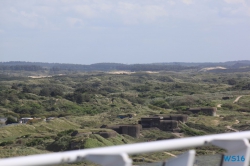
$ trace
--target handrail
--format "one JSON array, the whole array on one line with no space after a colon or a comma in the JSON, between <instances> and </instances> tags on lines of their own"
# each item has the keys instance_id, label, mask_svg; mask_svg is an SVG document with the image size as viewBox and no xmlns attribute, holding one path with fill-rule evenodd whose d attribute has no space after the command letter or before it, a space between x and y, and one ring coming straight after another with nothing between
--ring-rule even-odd
<instances>
[{"instance_id":1,"label":"handrail","mask_svg":"<svg viewBox=\"0 0 250 166\"><path fill-rule=\"evenodd\" d=\"M164 140L148 142L131 144L122 145L107 147L95 148L91 149L75 150L63 152L60 152L44 154L25 156L0 159L0 166L24 166L49 165L65 163L69 163L76 162L82 159L87 155L95 154L119 154L123 153L130 154L135 154L153 152L166 150L168 151L170 150L183 149L202 146L207 144L214 140L234 140L241 139L245 138L250 139L250 131L245 131L241 132L228 133L209 135L190 137L184 138L180 138L168 140Z\"/></svg>"}]
</instances>

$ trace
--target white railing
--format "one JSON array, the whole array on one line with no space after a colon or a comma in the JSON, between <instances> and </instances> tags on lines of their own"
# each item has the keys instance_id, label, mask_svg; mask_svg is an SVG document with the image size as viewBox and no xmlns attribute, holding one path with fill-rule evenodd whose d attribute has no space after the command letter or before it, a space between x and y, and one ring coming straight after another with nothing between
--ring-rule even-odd
<instances>
[{"instance_id":1,"label":"white railing","mask_svg":"<svg viewBox=\"0 0 250 166\"><path fill-rule=\"evenodd\" d=\"M221 166L248 166L250 155L250 147L249 143L250 135L250 131L245 131L243 132L239 132L209 135L175 139L141 143L123 145L90 149L78 150L62 152L43 154L10 158L0 159L0 166L32 166L53 165L65 163L70 163L88 160L101 165L106 166L132 166L132 161L128 155L132 154L136 154L160 151L167 150L167 151L171 150L192 148L207 145L209 144L218 146L227 150L227 152L222 158ZM195 150L191 150L186 153L164 162L162 165L165 166L193 166L195 159Z\"/></svg>"}]
</instances>

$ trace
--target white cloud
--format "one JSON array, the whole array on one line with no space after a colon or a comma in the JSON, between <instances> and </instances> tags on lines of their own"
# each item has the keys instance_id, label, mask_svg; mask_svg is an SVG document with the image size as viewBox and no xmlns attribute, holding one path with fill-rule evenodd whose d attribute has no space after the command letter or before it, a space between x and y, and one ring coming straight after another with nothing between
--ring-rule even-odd
<instances>
[{"instance_id":1,"label":"white cloud","mask_svg":"<svg viewBox=\"0 0 250 166\"><path fill-rule=\"evenodd\" d=\"M245 3L245 0L224 0L224 2L231 4L244 3Z\"/></svg>"},{"instance_id":2,"label":"white cloud","mask_svg":"<svg viewBox=\"0 0 250 166\"><path fill-rule=\"evenodd\" d=\"M67 20L67 21L71 27L75 27L79 28L83 26L84 24L83 20L78 18L75 18L69 17L65 19Z\"/></svg>"},{"instance_id":3,"label":"white cloud","mask_svg":"<svg viewBox=\"0 0 250 166\"><path fill-rule=\"evenodd\" d=\"M227 3L228 3L227 7L223 7L222 10L223 13L228 15L229 16L245 17L245 16L249 17L250 15L250 6L248 6L248 4L243 0L223 0Z\"/></svg>"},{"instance_id":4,"label":"white cloud","mask_svg":"<svg viewBox=\"0 0 250 166\"><path fill-rule=\"evenodd\" d=\"M188 5L193 4L195 2L192 0L182 0L182 2Z\"/></svg>"},{"instance_id":5,"label":"white cloud","mask_svg":"<svg viewBox=\"0 0 250 166\"><path fill-rule=\"evenodd\" d=\"M90 18L94 18L92 17L97 16L98 12L97 14L95 10L92 6L88 5L76 5L78 6L74 6L73 9L78 13L85 17Z\"/></svg>"},{"instance_id":6,"label":"white cloud","mask_svg":"<svg viewBox=\"0 0 250 166\"><path fill-rule=\"evenodd\" d=\"M235 16L241 17L250 16L250 8L246 1L242 0L223 0L225 6L221 6L222 3L205 0L198 1L190 0L159 0L155 1L149 0L136 1L132 0L119 0L115 1L109 0L52 0L44 0L37 3L33 1L24 1L24 3L18 2L14 4L12 3L4 3L5 6L0 6L0 22L3 24L18 24L25 27L34 28L45 28L56 29L56 27L63 27L63 24L68 24L72 27L80 27L85 26L96 27L107 27L114 24L124 24L128 25L139 24L151 24L159 22L166 23L169 19L168 18L174 18L171 20L176 20L180 19L184 20L199 21L204 20L204 17L209 18L214 17L214 19L220 19L221 15L217 13L222 13L223 15L228 17ZM218 10L218 12L214 13L214 9Z\"/></svg>"},{"instance_id":7,"label":"white cloud","mask_svg":"<svg viewBox=\"0 0 250 166\"><path fill-rule=\"evenodd\" d=\"M162 18L168 16L168 14L164 6L156 5L142 5L130 3L121 2L120 1L119 6L116 10L116 13L121 17L123 22L126 24L137 24L141 22L146 23L148 23L156 21L157 19Z\"/></svg>"}]
</instances>

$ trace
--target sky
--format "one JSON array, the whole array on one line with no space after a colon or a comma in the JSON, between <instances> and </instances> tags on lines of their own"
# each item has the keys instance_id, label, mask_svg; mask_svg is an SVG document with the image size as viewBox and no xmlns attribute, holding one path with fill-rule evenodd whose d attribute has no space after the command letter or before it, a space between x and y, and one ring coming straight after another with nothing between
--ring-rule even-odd
<instances>
[{"instance_id":1,"label":"sky","mask_svg":"<svg viewBox=\"0 0 250 166\"><path fill-rule=\"evenodd\" d=\"M105 62L123 63L127 64L142 63L183 62L221 62L237 60L250 60L250 0L41 0L0 0L0 62L13 61L43 62L85 64L89 64Z\"/></svg>"}]
</instances>

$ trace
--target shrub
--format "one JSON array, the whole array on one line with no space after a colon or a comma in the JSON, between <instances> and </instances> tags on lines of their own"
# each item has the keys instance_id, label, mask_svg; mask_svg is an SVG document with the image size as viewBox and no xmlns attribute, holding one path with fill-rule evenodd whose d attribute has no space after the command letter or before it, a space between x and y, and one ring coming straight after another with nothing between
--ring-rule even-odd
<instances>
[{"instance_id":1,"label":"shrub","mask_svg":"<svg viewBox=\"0 0 250 166\"><path fill-rule=\"evenodd\" d=\"M54 152L61 151L69 150L70 148L71 137L69 136L63 136L61 137L57 140L53 142L53 143L47 146L47 150L52 151L56 151Z\"/></svg>"},{"instance_id":2,"label":"shrub","mask_svg":"<svg viewBox=\"0 0 250 166\"><path fill-rule=\"evenodd\" d=\"M182 132L183 132L188 135L193 136L206 135L206 132L197 130L189 127L187 125L183 124L180 125L181 131Z\"/></svg>"},{"instance_id":3,"label":"shrub","mask_svg":"<svg viewBox=\"0 0 250 166\"><path fill-rule=\"evenodd\" d=\"M60 137L68 135L70 135L77 130L70 129L69 130L65 130L61 132L58 133L57 136Z\"/></svg>"},{"instance_id":4,"label":"shrub","mask_svg":"<svg viewBox=\"0 0 250 166\"><path fill-rule=\"evenodd\" d=\"M171 107L169 105L166 101L162 100L155 100L157 101L152 101L151 104L155 106L167 109Z\"/></svg>"},{"instance_id":5,"label":"shrub","mask_svg":"<svg viewBox=\"0 0 250 166\"><path fill-rule=\"evenodd\" d=\"M8 124L17 123L17 122L14 118L10 117L8 117L6 123L5 121L6 126Z\"/></svg>"},{"instance_id":6,"label":"shrub","mask_svg":"<svg viewBox=\"0 0 250 166\"><path fill-rule=\"evenodd\" d=\"M6 141L1 143L0 142L0 146L4 146L13 144L15 142L11 141Z\"/></svg>"},{"instance_id":7,"label":"shrub","mask_svg":"<svg viewBox=\"0 0 250 166\"><path fill-rule=\"evenodd\" d=\"M196 124L191 122L187 122L186 125L195 129L202 130L208 133L221 133L225 131L223 129L219 129L212 127L207 126L203 124Z\"/></svg>"},{"instance_id":8,"label":"shrub","mask_svg":"<svg viewBox=\"0 0 250 166\"><path fill-rule=\"evenodd\" d=\"M26 146L34 146L39 145L43 143L43 140L39 138L38 139L34 139L30 141L27 143L26 142Z\"/></svg>"}]
</instances>

